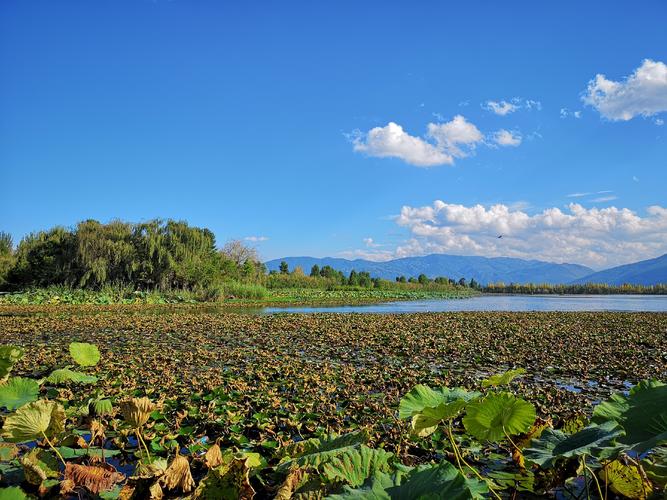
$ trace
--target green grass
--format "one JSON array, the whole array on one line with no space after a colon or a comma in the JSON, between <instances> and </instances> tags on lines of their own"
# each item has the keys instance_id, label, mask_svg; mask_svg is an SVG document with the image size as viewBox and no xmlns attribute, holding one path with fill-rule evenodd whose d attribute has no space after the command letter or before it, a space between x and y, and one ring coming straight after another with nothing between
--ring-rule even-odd
<instances>
[{"instance_id":1,"label":"green grass","mask_svg":"<svg viewBox=\"0 0 667 500\"><path fill-rule=\"evenodd\" d=\"M65 287L53 287L28 290L0 295L0 305L88 305L213 303L233 306L355 304L374 303L388 301L468 297L479 293L468 288L458 287L437 288L426 286L415 286L385 289L353 287L339 287L331 289L297 288L267 289L260 285L232 281L198 292L180 290L171 292L137 291L127 287L109 286L99 290L76 289Z\"/></svg>"}]
</instances>

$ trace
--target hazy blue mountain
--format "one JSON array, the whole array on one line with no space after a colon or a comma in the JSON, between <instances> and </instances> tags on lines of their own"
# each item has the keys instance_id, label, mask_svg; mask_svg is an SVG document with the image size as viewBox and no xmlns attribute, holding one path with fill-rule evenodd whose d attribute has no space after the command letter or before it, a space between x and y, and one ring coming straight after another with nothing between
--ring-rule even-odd
<instances>
[{"instance_id":1,"label":"hazy blue mountain","mask_svg":"<svg viewBox=\"0 0 667 500\"><path fill-rule=\"evenodd\" d=\"M574 281L574 283L604 283L612 285L620 285L626 283L644 285L653 285L663 283L667 283L667 254L659 257L630 264L615 267L588 275Z\"/></svg>"},{"instance_id":2,"label":"hazy blue mountain","mask_svg":"<svg viewBox=\"0 0 667 500\"><path fill-rule=\"evenodd\" d=\"M307 275L314 263L321 267L328 265L347 274L353 269L368 272L374 277L394 280L397 276L416 277L422 273L432 278L443 276L458 280L463 277L468 281L472 278L483 284L502 281L506 283L568 283L593 273L591 268L574 264L559 264L536 260L528 260L501 257L493 258L439 254L404 258L383 262L377 262L360 259L352 260L336 258L290 257L268 261L266 265L269 270L278 270L281 261L287 261L290 271L299 265Z\"/></svg>"}]
</instances>

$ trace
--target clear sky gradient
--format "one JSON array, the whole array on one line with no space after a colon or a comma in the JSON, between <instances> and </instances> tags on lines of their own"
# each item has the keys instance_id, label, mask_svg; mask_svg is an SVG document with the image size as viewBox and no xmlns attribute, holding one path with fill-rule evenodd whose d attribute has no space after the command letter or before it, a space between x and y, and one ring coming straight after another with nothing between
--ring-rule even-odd
<instances>
[{"instance_id":1,"label":"clear sky gradient","mask_svg":"<svg viewBox=\"0 0 667 500\"><path fill-rule=\"evenodd\" d=\"M662 81L667 55L667 5L664 1L452 2L343 1L339 2L228 2L208 0L104 1L4 0L0 5L0 226L18 240L28 232L87 219L140 221L156 217L181 219L214 230L220 244L230 238L249 239L266 259L292 255L367 257L378 259L437 252L484 255L509 255L582 263L598 268L667 253L667 71Z\"/></svg>"}]
</instances>

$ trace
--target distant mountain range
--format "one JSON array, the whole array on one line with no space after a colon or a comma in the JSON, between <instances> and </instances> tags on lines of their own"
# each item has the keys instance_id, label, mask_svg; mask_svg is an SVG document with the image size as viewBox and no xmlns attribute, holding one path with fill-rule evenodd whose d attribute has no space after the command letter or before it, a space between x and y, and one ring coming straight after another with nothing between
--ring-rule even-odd
<instances>
[{"instance_id":1,"label":"distant mountain range","mask_svg":"<svg viewBox=\"0 0 667 500\"><path fill-rule=\"evenodd\" d=\"M268 270L278 270L281 261L287 261L290 271L299 265L307 275L313 265L317 264L320 268L327 265L346 274L352 270L369 272L371 276L394 280L397 276L416 277L422 273L432 278L442 276L458 280L463 277L468 281L472 278L483 284L501 281L519 283L537 282L544 283L567 283L593 273L591 268L574 264L558 264L536 260L528 260L501 257L495 258L438 254L404 258L382 262L377 262L360 259L352 260L335 258L291 257L266 262Z\"/></svg>"},{"instance_id":2,"label":"distant mountain range","mask_svg":"<svg viewBox=\"0 0 667 500\"><path fill-rule=\"evenodd\" d=\"M268 261L266 265L269 270L278 270L281 261L287 262L290 270L300 266L307 275L316 263L320 268L327 265L346 274L352 270L369 272L371 276L394 280L397 276L416 277L422 273L432 278L442 276L458 280L463 277L468 281L472 278L483 284L496 282L515 283L541 283L558 284L581 283L607 283L613 285L628 283L647 285L667 282L667 254L661 257L596 272L585 266L574 264L560 264L536 260L500 257L491 258L474 256L463 256L440 254L434 254L425 256L404 258L381 262L360 259L352 260L336 258L290 257Z\"/></svg>"},{"instance_id":3,"label":"distant mountain range","mask_svg":"<svg viewBox=\"0 0 667 500\"><path fill-rule=\"evenodd\" d=\"M575 283L606 283L612 285L620 285L627 283L642 285L653 285L663 283L667 283L667 254L659 257L630 264L615 267L592 274L575 280Z\"/></svg>"}]
</instances>

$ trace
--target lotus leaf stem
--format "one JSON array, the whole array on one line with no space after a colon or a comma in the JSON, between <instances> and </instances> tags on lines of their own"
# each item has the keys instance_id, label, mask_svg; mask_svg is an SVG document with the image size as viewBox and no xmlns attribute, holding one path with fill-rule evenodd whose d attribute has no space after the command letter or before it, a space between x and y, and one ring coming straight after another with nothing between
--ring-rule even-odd
<instances>
[{"instance_id":1,"label":"lotus leaf stem","mask_svg":"<svg viewBox=\"0 0 667 500\"><path fill-rule=\"evenodd\" d=\"M56 454L64 466L66 466L66 462L61 454L55 447L43 431L42 430L42 435L49 446Z\"/></svg>"},{"instance_id":2,"label":"lotus leaf stem","mask_svg":"<svg viewBox=\"0 0 667 500\"><path fill-rule=\"evenodd\" d=\"M479 472L464 459L453 438L452 430L451 425L451 420L447 423L449 423L449 435L454 451L457 461L459 460L471 470L479 480L486 483L489 488L490 492L499 500L501 500L501 498L497 492L493 488L489 483L489 481L479 474Z\"/></svg>"},{"instance_id":3,"label":"lotus leaf stem","mask_svg":"<svg viewBox=\"0 0 667 500\"><path fill-rule=\"evenodd\" d=\"M146 452L149 463L151 459L150 453L146 444L143 438L139 429L137 428L135 431L139 441L143 446Z\"/></svg>"}]
</instances>

